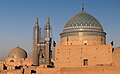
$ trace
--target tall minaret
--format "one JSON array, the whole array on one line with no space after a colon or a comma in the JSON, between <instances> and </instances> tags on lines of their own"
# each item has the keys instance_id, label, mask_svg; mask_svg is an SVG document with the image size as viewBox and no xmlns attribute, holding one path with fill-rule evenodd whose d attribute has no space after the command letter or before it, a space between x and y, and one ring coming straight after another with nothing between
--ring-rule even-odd
<instances>
[{"instance_id":1,"label":"tall minaret","mask_svg":"<svg viewBox=\"0 0 120 74\"><path fill-rule=\"evenodd\" d=\"M34 43L39 43L39 28L38 21L38 17L36 17L36 24L34 30Z\"/></svg>"},{"instance_id":2,"label":"tall minaret","mask_svg":"<svg viewBox=\"0 0 120 74\"><path fill-rule=\"evenodd\" d=\"M33 65L38 66L39 64L39 45L38 47L39 41L39 28L38 21L38 17L36 17L36 23L34 29L34 38L33 45L32 58Z\"/></svg>"},{"instance_id":3,"label":"tall minaret","mask_svg":"<svg viewBox=\"0 0 120 74\"><path fill-rule=\"evenodd\" d=\"M51 48L51 44L50 40L51 42L50 33L50 17L47 17L46 26L45 28L46 32L46 39L45 37L46 44L45 53L44 51L45 59L45 64L50 64L51 60L50 53Z\"/></svg>"}]
</instances>

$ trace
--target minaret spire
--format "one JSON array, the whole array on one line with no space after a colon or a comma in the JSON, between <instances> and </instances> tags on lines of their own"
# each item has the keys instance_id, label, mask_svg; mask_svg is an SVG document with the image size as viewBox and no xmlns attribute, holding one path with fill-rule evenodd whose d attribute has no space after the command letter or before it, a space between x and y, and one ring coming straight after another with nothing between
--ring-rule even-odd
<instances>
[{"instance_id":1,"label":"minaret spire","mask_svg":"<svg viewBox=\"0 0 120 74\"><path fill-rule=\"evenodd\" d=\"M46 31L46 38L49 43L50 35L50 17L48 15L46 22L46 29L45 27Z\"/></svg>"},{"instance_id":2,"label":"minaret spire","mask_svg":"<svg viewBox=\"0 0 120 74\"><path fill-rule=\"evenodd\" d=\"M39 41L39 28L38 21L38 17L36 17L36 20L34 30L34 39L33 46L32 55L32 59L33 65L34 65L38 66L39 64L39 51L38 53L39 47L38 49L39 45L38 47Z\"/></svg>"},{"instance_id":3,"label":"minaret spire","mask_svg":"<svg viewBox=\"0 0 120 74\"><path fill-rule=\"evenodd\" d=\"M46 22L46 27L50 28L50 17L48 15Z\"/></svg>"},{"instance_id":4,"label":"minaret spire","mask_svg":"<svg viewBox=\"0 0 120 74\"><path fill-rule=\"evenodd\" d=\"M45 26L46 33L46 40L45 38L46 43L45 54L45 64L50 64L51 61L49 60L51 59L50 54L51 56L50 52L51 48L51 44L50 31L50 17L48 15L46 22L46 28Z\"/></svg>"},{"instance_id":5,"label":"minaret spire","mask_svg":"<svg viewBox=\"0 0 120 74\"><path fill-rule=\"evenodd\" d=\"M36 24L38 24L38 15L36 18Z\"/></svg>"},{"instance_id":6,"label":"minaret spire","mask_svg":"<svg viewBox=\"0 0 120 74\"><path fill-rule=\"evenodd\" d=\"M34 42L37 43L39 42L39 28L38 21L38 17L36 17L36 24L34 30L35 28L34 33L34 39L35 37Z\"/></svg>"},{"instance_id":7,"label":"minaret spire","mask_svg":"<svg viewBox=\"0 0 120 74\"><path fill-rule=\"evenodd\" d=\"M82 4L82 11L84 11L84 4Z\"/></svg>"}]
</instances>

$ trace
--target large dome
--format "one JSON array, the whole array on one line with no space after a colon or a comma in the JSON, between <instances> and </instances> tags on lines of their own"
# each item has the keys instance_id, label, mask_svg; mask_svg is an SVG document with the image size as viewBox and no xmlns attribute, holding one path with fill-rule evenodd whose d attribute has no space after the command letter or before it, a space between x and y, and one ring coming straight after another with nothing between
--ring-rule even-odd
<instances>
[{"instance_id":1,"label":"large dome","mask_svg":"<svg viewBox=\"0 0 120 74\"><path fill-rule=\"evenodd\" d=\"M102 26L99 22L98 20L88 13L83 10L82 11L74 16L69 20L68 21L64 27L64 29L62 33L60 33L61 42L59 42L63 45L67 45L65 44L70 45L97 45L106 44L106 34L103 30Z\"/></svg>"},{"instance_id":2,"label":"large dome","mask_svg":"<svg viewBox=\"0 0 120 74\"><path fill-rule=\"evenodd\" d=\"M80 30L90 30L94 31L92 30L99 31L103 31L103 29L101 25L98 20L91 15L84 11L81 12L71 18L64 27L64 30L69 29L73 29L71 28L75 29L76 28Z\"/></svg>"},{"instance_id":3,"label":"large dome","mask_svg":"<svg viewBox=\"0 0 120 74\"><path fill-rule=\"evenodd\" d=\"M24 49L20 47L17 47L13 49L12 48L8 55L8 58L27 58L27 53Z\"/></svg>"}]
</instances>

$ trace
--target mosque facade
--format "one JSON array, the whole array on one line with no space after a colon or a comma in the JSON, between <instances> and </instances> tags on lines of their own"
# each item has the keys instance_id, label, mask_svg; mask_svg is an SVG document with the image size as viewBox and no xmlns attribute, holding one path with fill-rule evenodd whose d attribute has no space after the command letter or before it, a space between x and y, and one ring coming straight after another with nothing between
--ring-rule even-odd
<instances>
[{"instance_id":1,"label":"mosque facade","mask_svg":"<svg viewBox=\"0 0 120 74\"><path fill-rule=\"evenodd\" d=\"M55 55L56 67L76 67L87 66L104 65L108 65L112 64L112 48L111 44L106 44L106 34L103 29L101 24L97 21L97 19L92 16L88 13L83 10L81 12L71 18L64 27L64 29L62 33L60 33L60 39L61 37L60 45L58 45L56 46ZM63 56L64 54L64 58Z\"/></svg>"},{"instance_id":2,"label":"mosque facade","mask_svg":"<svg viewBox=\"0 0 120 74\"><path fill-rule=\"evenodd\" d=\"M5 61L5 62L0 61L0 74L120 74L120 49L119 47L115 48L113 48L113 43L109 44L106 44L106 33L103 28L99 21L94 17L84 10L84 5L82 8L82 11L71 18L65 25L63 30L60 34L60 44L55 44L55 42L53 42L54 47L55 51L53 53L51 48L52 44L52 40L50 30L51 30L50 23L50 17L47 18L45 29L46 34L45 35L44 40L41 40L40 28L38 22L38 17L36 17L36 21L34 29L34 33L33 36L34 36L32 52L32 57L27 57L27 52L22 48L18 46L15 48L10 50L8 57ZM54 54L54 57L52 57L52 54Z\"/></svg>"}]
</instances>

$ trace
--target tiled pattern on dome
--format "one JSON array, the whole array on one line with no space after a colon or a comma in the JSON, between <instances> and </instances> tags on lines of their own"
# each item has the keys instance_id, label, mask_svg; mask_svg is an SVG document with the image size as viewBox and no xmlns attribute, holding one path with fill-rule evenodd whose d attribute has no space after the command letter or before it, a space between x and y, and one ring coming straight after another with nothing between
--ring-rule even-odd
<instances>
[{"instance_id":1,"label":"tiled pattern on dome","mask_svg":"<svg viewBox=\"0 0 120 74\"><path fill-rule=\"evenodd\" d=\"M105 33L99 32L65 32L67 33L62 33L61 35L61 39L62 37L73 36L105 36Z\"/></svg>"},{"instance_id":2,"label":"tiled pattern on dome","mask_svg":"<svg viewBox=\"0 0 120 74\"><path fill-rule=\"evenodd\" d=\"M88 28L93 27L98 29L102 29L102 27L100 23L99 23L97 19L96 19L92 16L86 12L83 11L78 14L72 17L67 23L64 27L65 29L68 28L73 27L74 28L76 26L84 26L84 28Z\"/></svg>"},{"instance_id":3,"label":"tiled pattern on dome","mask_svg":"<svg viewBox=\"0 0 120 74\"><path fill-rule=\"evenodd\" d=\"M84 31L93 31L96 32L94 31L99 32L103 32L103 30L94 28L86 28L83 26L79 27L69 28L63 30L63 32L71 32L75 31L73 32Z\"/></svg>"}]
</instances>

